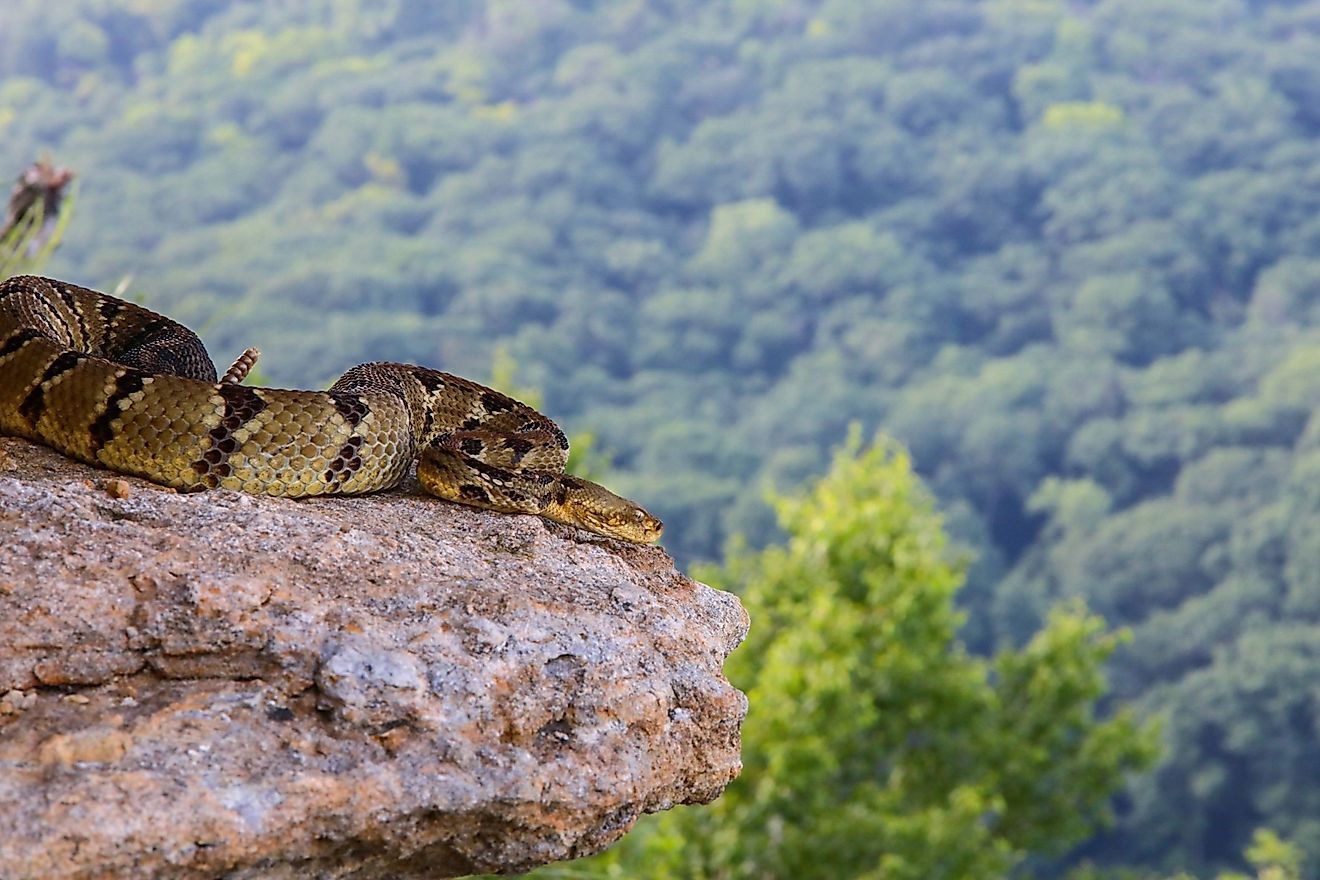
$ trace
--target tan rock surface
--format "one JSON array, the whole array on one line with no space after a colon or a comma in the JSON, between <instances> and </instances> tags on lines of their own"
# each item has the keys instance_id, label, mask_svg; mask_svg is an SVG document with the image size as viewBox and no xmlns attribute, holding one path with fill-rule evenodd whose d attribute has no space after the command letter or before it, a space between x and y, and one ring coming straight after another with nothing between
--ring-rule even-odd
<instances>
[{"instance_id":1,"label":"tan rock surface","mask_svg":"<svg viewBox=\"0 0 1320 880\"><path fill-rule=\"evenodd\" d=\"M515 871L597 851L622 836L641 812L713 799L737 773L745 698L722 677L722 662L746 633L747 617L735 598L686 579L661 549L626 545L532 517L491 514L401 491L363 498L291 501L220 492L186 495L86 467L23 441L0 437L0 878L407 878Z\"/></svg>"}]
</instances>

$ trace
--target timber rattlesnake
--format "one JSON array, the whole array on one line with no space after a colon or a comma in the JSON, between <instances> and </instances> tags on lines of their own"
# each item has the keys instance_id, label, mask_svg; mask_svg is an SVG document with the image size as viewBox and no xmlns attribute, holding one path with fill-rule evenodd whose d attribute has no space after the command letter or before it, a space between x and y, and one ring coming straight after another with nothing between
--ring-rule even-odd
<instances>
[{"instance_id":1,"label":"timber rattlesnake","mask_svg":"<svg viewBox=\"0 0 1320 880\"><path fill-rule=\"evenodd\" d=\"M510 397L460 377L413 365L373 363L352 367L326 392L252 388L238 384L257 356L249 349L220 380L200 338L186 327L146 309L92 290L36 276L17 276L0 284L0 432L42 442L71 457L184 490L223 487L252 493L291 497L372 492L398 485L415 459L422 487L442 498L505 512L532 513L627 541L646 543L659 539L663 524L639 506L593 483L563 473L569 443L555 422Z\"/></svg>"}]
</instances>

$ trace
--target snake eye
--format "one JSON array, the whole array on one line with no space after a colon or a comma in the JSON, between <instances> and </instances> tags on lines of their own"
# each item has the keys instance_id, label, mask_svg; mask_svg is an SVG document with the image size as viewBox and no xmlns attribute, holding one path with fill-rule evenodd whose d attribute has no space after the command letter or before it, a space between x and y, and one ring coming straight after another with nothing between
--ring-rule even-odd
<instances>
[{"instance_id":1,"label":"snake eye","mask_svg":"<svg viewBox=\"0 0 1320 880\"><path fill-rule=\"evenodd\" d=\"M645 512L639 508L634 508L633 513L634 519L640 522L644 520L646 516Z\"/></svg>"}]
</instances>

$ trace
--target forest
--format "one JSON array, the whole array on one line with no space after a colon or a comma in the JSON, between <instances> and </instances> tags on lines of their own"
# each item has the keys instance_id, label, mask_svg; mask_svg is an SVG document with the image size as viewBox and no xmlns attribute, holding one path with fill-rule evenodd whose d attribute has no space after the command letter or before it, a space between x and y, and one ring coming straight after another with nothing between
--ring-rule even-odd
<instances>
[{"instance_id":1,"label":"forest","mask_svg":"<svg viewBox=\"0 0 1320 880\"><path fill-rule=\"evenodd\" d=\"M591 466L667 521L665 547L682 563L749 596L778 575L747 561L798 547L805 527L772 499L829 490L851 435L901 443L948 533L950 615L930 644L956 645L992 684L1070 625L1078 686L1123 740L1104 766L1123 783L1104 810L1087 800L1085 826L999 838L1013 852L984 875L1203 876L1289 858L1320 866L1320 339L1320 0L303 0L287 3L216 0L8 0L0 8L0 168L17 172L43 154L78 172L63 244L43 271L103 290L119 290L199 330L220 363L255 344L267 383L320 388L365 360L409 360L534 391L547 413L592 444ZM751 823L768 801L732 794L727 815ZM710 877L775 876L762 866L701 864ZM827 565L799 563L802 578L833 578ZM901 481L891 454L871 466ZM1103 662L1107 692L1085 672ZM664 876L705 876L690 864Z\"/></svg>"}]
</instances>

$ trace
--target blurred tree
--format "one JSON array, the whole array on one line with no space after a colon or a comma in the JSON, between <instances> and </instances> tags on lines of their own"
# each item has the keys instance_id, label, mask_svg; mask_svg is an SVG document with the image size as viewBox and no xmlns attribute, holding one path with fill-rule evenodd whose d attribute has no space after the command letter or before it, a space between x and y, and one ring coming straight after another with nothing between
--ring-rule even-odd
<instances>
[{"instance_id":1,"label":"blurred tree","mask_svg":"<svg viewBox=\"0 0 1320 880\"><path fill-rule=\"evenodd\" d=\"M1247 874L1236 871L1226 871L1215 875L1216 880L1301 880L1305 876L1302 871L1303 859L1297 846L1286 841L1269 829L1259 829L1254 834L1243 856L1255 873ZM1136 870L1103 870L1086 864L1068 873L1067 880L1196 880L1191 875L1184 873L1160 877L1155 874Z\"/></svg>"}]
</instances>

